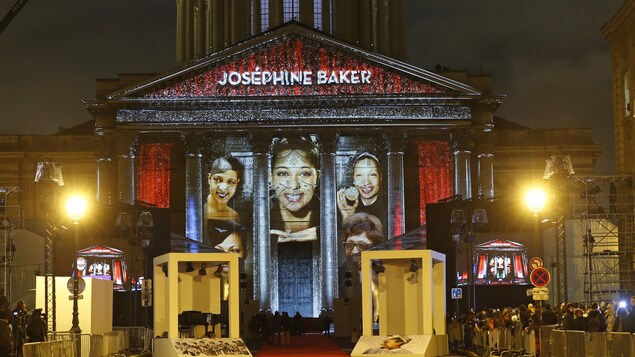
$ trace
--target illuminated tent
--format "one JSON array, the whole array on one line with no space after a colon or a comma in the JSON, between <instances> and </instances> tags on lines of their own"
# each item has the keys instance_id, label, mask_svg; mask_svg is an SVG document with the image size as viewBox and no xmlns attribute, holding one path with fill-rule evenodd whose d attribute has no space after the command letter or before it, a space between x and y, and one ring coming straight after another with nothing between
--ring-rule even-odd
<instances>
[{"instance_id":1,"label":"illuminated tent","mask_svg":"<svg viewBox=\"0 0 635 357\"><path fill-rule=\"evenodd\" d=\"M528 270L526 251L526 247L519 243L501 239L496 239L478 245L474 247L475 278L474 283L477 285L496 285L527 284Z\"/></svg>"},{"instance_id":2,"label":"illuminated tent","mask_svg":"<svg viewBox=\"0 0 635 357\"><path fill-rule=\"evenodd\" d=\"M83 249L78 252L77 267L78 274L81 276L109 280L113 281L114 290L123 290L128 274L125 256L123 251L113 248L101 245L98 245Z\"/></svg>"}]
</instances>

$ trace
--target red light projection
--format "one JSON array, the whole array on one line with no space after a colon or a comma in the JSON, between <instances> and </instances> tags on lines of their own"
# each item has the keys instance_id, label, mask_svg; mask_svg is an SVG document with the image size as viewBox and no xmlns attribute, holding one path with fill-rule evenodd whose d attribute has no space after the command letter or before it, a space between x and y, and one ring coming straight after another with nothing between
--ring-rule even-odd
<instances>
[{"instance_id":1,"label":"red light projection","mask_svg":"<svg viewBox=\"0 0 635 357\"><path fill-rule=\"evenodd\" d=\"M452 196L451 163L451 158L449 144L443 141L426 141L418 143L419 175L419 180L420 222L423 226L426 222L426 204L439 202L439 200Z\"/></svg>"},{"instance_id":2,"label":"red light projection","mask_svg":"<svg viewBox=\"0 0 635 357\"><path fill-rule=\"evenodd\" d=\"M154 144L143 144L139 146L138 162L139 166L137 173L136 189L137 193L137 200L161 208L168 208L170 205L170 182L171 152L172 144L168 143L158 143Z\"/></svg>"},{"instance_id":3,"label":"red light projection","mask_svg":"<svg viewBox=\"0 0 635 357\"><path fill-rule=\"evenodd\" d=\"M440 89L375 65L334 52L315 43L305 42L298 39L289 39L283 42L272 44L255 52L219 65L176 83L172 86L149 93L145 97L156 98L167 97L266 96L274 95L283 96L357 94L410 94L443 93Z\"/></svg>"}]
</instances>

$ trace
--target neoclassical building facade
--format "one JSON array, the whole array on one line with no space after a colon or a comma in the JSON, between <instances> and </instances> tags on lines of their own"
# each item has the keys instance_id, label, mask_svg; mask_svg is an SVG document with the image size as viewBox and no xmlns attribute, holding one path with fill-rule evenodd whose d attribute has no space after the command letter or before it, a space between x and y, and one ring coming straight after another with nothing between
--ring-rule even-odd
<instances>
[{"instance_id":1,"label":"neoclassical building facade","mask_svg":"<svg viewBox=\"0 0 635 357\"><path fill-rule=\"evenodd\" d=\"M380 219L384 240L425 223L425 205L453 195L494 197L492 141L493 115L502 98L471 86L352 45L292 21L280 27L166 73L113 91L105 96L84 102L94 117L99 144L97 195L100 201L116 199L129 204L141 202L173 210L172 229L190 239L221 247L228 238L220 233L235 232L253 285L253 296L264 309L294 311L316 317L322 309L332 309L337 293L337 268L347 258L341 240L343 221L352 214L365 212ZM224 169L218 169L218 158L235 159L240 168L226 164ZM344 190L357 187L353 200L344 199ZM223 198L223 216L213 206Z\"/></svg>"}]
</instances>

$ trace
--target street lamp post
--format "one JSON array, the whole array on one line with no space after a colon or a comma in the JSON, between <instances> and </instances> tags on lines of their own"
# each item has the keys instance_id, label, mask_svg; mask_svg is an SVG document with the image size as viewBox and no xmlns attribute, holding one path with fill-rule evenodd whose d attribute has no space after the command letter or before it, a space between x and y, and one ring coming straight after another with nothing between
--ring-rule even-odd
<instances>
[{"instance_id":1,"label":"street lamp post","mask_svg":"<svg viewBox=\"0 0 635 357\"><path fill-rule=\"evenodd\" d=\"M86 202L83 198L76 196L69 198L66 202L66 210L73 223L75 231L75 257L73 265L72 279L73 283L72 292L73 305L71 334L75 340L76 348L76 356L81 356L81 329L79 325L79 317L78 302L80 291L80 282L77 268L76 270L78 245L79 227L79 221L83 216L86 211L87 206Z\"/></svg>"},{"instance_id":2,"label":"street lamp post","mask_svg":"<svg viewBox=\"0 0 635 357\"><path fill-rule=\"evenodd\" d=\"M540 234L540 230L539 226L541 222L540 214L544 208L547 200L547 196L544 190L537 188L533 188L526 192L525 201L528 208L533 214L534 218L534 237L536 246L540 257L544 254L543 249L543 244L542 237Z\"/></svg>"},{"instance_id":3,"label":"street lamp post","mask_svg":"<svg viewBox=\"0 0 635 357\"><path fill-rule=\"evenodd\" d=\"M135 293L138 284L139 260L142 265L142 270L143 280L147 281L147 252L152 234L151 230L154 226L152 213L148 211L143 211L138 214L136 226L132 226L132 220L129 212L119 212L116 219L115 226L120 231L122 238L128 239L131 250L131 262L129 274L132 303L134 321L137 321ZM145 289L143 285L142 288L141 306L144 307L143 314L143 321L144 327L148 327L149 323L148 318L148 308L152 306L150 298L147 293L147 284ZM141 247L141 258L139 255L138 247Z\"/></svg>"},{"instance_id":4,"label":"street lamp post","mask_svg":"<svg viewBox=\"0 0 635 357\"><path fill-rule=\"evenodd\" d=\"M473 277L473 260L472 245L476 239L476 234L480 226L488 223L487 213L485 209L481 208L472 208L462 209L452 209L450 220L451 228L451 237L457 247L457 252L459 243L463 242L465 245L466 267L467 308L467 312L476 307L476 301ZM470 221L466 221L466 212L470 217Z\"/></svg>"},{"instance_id":5,"label":"street lamp post","mask_svg":"<svg viewBox=\"0 0 635 357\"><path fill-rule=\"evenodd\" d=\"M528 208L533 214L534 218L534 237L539 257L542 258L543 252L543 241L539 226L540 224L540 212L544 209L547 199L545 191L539 188L533 188L528 191L525 196L525 201ZM542 318L542 300L538 300L538 308L537 312L539 325L541 324Z\"/></svg>"}]
</instances>

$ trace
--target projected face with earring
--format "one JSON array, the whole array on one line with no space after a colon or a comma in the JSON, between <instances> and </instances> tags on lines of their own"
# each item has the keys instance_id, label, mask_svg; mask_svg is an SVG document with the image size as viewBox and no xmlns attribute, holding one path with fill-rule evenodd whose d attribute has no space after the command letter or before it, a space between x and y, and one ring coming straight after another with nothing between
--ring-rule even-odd
<instances>
[{"instance_id":1,"label":"projected face with earring","mask_svg":"<svg viewBox=\"0 0 635 357\"><path fill-rule=\"evenodd\" d=\"M312 162L308 159L308 153L300 150L284 150L279 153L274 162L272 172L272 186L281 205L287 210L291 212L298 212L302 210L310 203L314 196L318 175L317 170Z\"/></svg>"},{"instance_id":2,"label":"projected face with earring","mask_svg":"<svg viewBox=\"0 0 635 357\"><path fill-rule=\"evenodd\" d=\"M238 253L243 257L245 251L243 246L241 234L245 232L240 224L240 217L235 208L235 200L232 200L238 190L242 171L242 166L238 160L230 155L217 158L212 163L207 178L209 186L209 192L203 208L205 220L205 232L208 243L216 248L228 252Z\"/></svg>"},{"instance_id":3,"label":"projected face with earring","mask_svg":"<svg viewBox=\"0 0 635 357\"><path fill-rule=\"evenodd\" d=\"M297 138L283 138L276 141L273 145L270 177L270 181L274 196L272 207L271 233L278 236L278 242L300 241L313 240L317 239L317 231L316 227L319 223L319 205L317 201L317 190L319 174L319 153L316 145L308 138L301 137Z\"/></svg>"}]
</instances>

